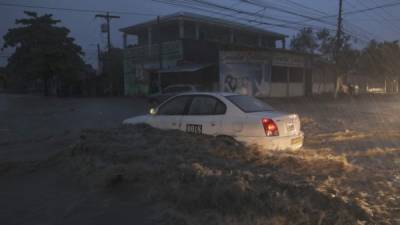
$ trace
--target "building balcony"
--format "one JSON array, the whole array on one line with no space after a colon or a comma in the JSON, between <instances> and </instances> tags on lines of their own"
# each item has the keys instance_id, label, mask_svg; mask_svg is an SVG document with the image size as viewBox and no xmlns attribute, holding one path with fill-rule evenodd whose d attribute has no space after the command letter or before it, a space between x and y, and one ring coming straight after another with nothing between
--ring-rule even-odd
<instances>
[{"instance_id":1,"label":"building balcony","mask_svg":"<svg viewBox=\"0 0 400 225\"><path fill-rule=\"evenodd\" d=\"M138 46L129 47L125 48L124 52L126 60L131 60L137 62L141 62L158 61L160 58L160 49L162 53L161 56L163 60L170 58L180 58L183 54L183 49L182 45L183 45L181 40L177 40L175 41L165 42L161 44L161 47L157 44Z\"/></svg>"}]
</instances>

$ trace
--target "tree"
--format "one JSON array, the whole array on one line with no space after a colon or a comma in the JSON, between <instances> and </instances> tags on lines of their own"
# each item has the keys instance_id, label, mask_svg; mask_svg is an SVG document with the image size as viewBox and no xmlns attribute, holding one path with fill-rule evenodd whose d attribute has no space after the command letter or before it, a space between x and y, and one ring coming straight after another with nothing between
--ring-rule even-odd
<instances>
[{"instance_id":1,"label":"tree","mask_svg":"<svg viewBox=\"0 0 400 225\"><path fill-rule=\"evenodd\" d=\"M84 63L81 57L83 54L81 47L75 44L73 38L69 37L70 30L64 27L56 26L61 20L54 20L51 14L47 14L39 16L34 12L30 12L26 11L27 18L15 20L17 27L9 30L3 38L5 42L3 48L11 47L15 47L15 52L10 58L7 67L12 74L16 74L23 77L23 79L30 80L39 79L43 81L44 87L43 91L45 96L49 96L49 81L54 78L65 84L70 84L78 80L78 75L84 68Z\"/></svg>"},{"instance_id":2,"label":"tree","mask_svg":"<svg viewBox=\"0 0 400 225\"><path fill-rule=\"evenodd\" d=\"M308 27L309 28L304 28L297 34L291 39L291 41L290 45L293 50L301 52L310 53L315 53L319 46L318 41L314 32L313 29Z\"/></svg>"},{"instance_id":3,"label":"tree","mask_svg":"<svg viewBox=\"0 0 400 225\"><path fill-rule=\"evenodd\" d=\"M0 68L0 88L6 88L7 86L7 78L5 68L1 67Z\"/></svg>"},{"instance_id":4,"label":"tree","mask_svg":"<svg viewBox=\"0 0 400 225\"><path fill-rule=\"evenodd\" d=\"M346 75L355 70L359 57L359 51L353 48L351 44L351 38L349 35L343 34L340 43L339 48L337 48L337 42L336 35L331 33L328 29L323 29L319 31L315 32L312 28L303 28L299 33L292 38L291 42L291 46L293 50L295 50L306 53L318 54L327 62L332 65L333 70L336 75L336 83L339 88L341 81ZM340 89L337 88L335 95L336 97L337 91Z\"/></svg>"},{"instance_id":5,"label":"tree","mask_svg":"<svg viewBox=\"0 0 400 225\"><path fill-rule=\"evenodd\" d=\"M391 78L398 79L400 68L400 46L398 41L390 42L382 42L380 43L372 39L365 48L361 51L359 65L358 63L359 72L368 76L373 79L378 80L382 80L386 78Z\"/></svg>"},{"instance_id":6,"label":"tree","mask_svg":"<svg viewBox=\"0 0 400 225\"><path fill-rule=\"evenodd\" d=\"M349 35L344 34L341 41L338 51L336 51L336 36L327 29L323 29L319 31L315 31L311 28L303 28L299 33L292 37L291 42L291 49L297 51L307 53L318 54L325 59L329 61L334 62L336 57L337 52L341 56L345 56L346 54L351 52L351 55L353 50L351 46L351 39Z\"/></svg>"}]
</instances>

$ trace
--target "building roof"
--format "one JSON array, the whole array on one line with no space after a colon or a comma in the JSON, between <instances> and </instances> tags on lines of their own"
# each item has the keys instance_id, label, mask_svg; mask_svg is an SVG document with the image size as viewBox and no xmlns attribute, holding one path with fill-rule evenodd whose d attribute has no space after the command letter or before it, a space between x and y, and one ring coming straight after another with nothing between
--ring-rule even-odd
<instances>
[{"instance_id":1,"label":"building roof","mask_svg":"<svg viewBox=\"0 0 400 225\"><path fill-rule=\"evenodd\" d=\"M192 64L181 65L174 67L165 69L158 71L161 73L168 73L191 72L195 72L204 69L213 65L214 64L204 64L190 63Z\"/></svg>"},{"instance_id":2,"label":"building roof","mask_svg":"<svg viewBox=\"0 0 400 225\"><path fill-rule=\"evenodd\" d=\"M213 25L221 26L229 28L236 30L241 30L256 33L262 34L263 35L275 37L281 39L287 37L287 35L282 34L263 29L253 26L240 23L234 21L217 18L188 12L180 12L160 17L161 22L173 21L181 19L185 21L198 22ZM148 21L131 26L120 29L121 32L128 33L134 33L138 30L158 23L157 18L152 20Z\"/></svg>"}]
</instances>

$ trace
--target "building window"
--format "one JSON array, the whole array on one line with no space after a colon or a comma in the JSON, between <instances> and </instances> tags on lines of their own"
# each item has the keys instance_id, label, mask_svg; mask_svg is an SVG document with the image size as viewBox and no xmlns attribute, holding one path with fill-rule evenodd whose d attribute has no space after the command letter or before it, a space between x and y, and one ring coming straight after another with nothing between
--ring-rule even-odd
<instances>
[{"instance_id":1,"label":"building window","mask_svg":"<svg viewBox=\"0 0 400 225\"><path fill-rule=\"evenodd\" d=\"M289 81L289 82L294 83L302 83L303 81L303 71L305 71L301 68L290 68Z\"/></svg>"},{"instance_id":2,"label":"building window","mask_svg":"<svg viewBox=\"0 0 400 225\"><path fill-rule=\"evenodd\" d=\"M278 83L287 83L287 72L288 68L287 67L273 66L272 67L271 82Z\"/></svg>"}]
</instances>

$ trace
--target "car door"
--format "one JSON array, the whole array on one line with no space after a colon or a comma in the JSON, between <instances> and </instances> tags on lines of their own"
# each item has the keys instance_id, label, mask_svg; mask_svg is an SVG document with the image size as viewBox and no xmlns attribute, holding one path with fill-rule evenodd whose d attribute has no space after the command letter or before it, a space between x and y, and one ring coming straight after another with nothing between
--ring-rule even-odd
<instances>
[{"instance_id":1,"label":"car door","mask_svg":"<svg viewBox=\"0 0 400 225\"><path fill-rule=\"evenodd\" d=\"M181 122L182 116L187 108L189 101L190 103L191 97L189 96L178 96L171 99L164 103L159 107L155 116L153 116L151 124L153 126L162 129L180 129L181 127Z\"/></svg>"},{"instance_id":2,"label":"car door","mask_svg":"<svg viewBox=\"0 0 400 225\"><path fill-rule=\"evenodd\" d=\"M212 96L200 95L196 95L192 99L187 112L182 118L181 124L181 130L191 133L205 134L212 135L216 135L220 134L221 130L222 123L222 119L226 111L226 105L218 99Z\"/></svg>"}]
</instances>

